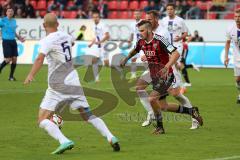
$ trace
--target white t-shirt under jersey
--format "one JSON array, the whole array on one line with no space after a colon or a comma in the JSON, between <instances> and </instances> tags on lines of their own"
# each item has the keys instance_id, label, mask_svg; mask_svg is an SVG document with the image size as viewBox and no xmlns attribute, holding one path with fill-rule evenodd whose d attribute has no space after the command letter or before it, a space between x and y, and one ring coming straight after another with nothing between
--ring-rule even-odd
<instances>
[{"instance_id":1,"label":"white t-shirt under jersey","mask_svg":"<svg viewBox=\"0 0 240 160\"><path fill-rule=\"evenodd\" d=\"M49 80L50 76L55 72L57 68L66 63L70 63L72 64L72 54L71 56L72 48L72 43L73 45L74 38L66 33L59 31L51 33L41 40L40 39L39 46L39 53L41 53L45 55L48 63L48 84L50 83ZM70 64L69 70L74 70L64 79L63 80L65 84L74 85L80 85L80 84L77 72L73 69L73 65L71 65ZM57 74L61 74L64 75L65 73L64 74L65 70L62 74L59 70Z\"/></svg>"},{"instance_id":2,"label":"white t-shirt under jersey","mask_svg":"<svg viewBox=\"0 0 240 160\"><path fill-rule=\"evenodd\" d=\"M176 47L180 46L181 44L182 46L182 42L181 40L177 42L175 42L173 41L176 36L181 37L183 32L188 32L188 29L183 19L177 16L176 15L174 19L170 19L168 15L167 17L164 17L161 21L162 24L165 29L168 30L168 31L170 35L170 40L171 44L172 44Z\"/></svg>"},{"instance_id":3,"label":"white t-shirt under jersey","mask_svg":"<svg viewBox=\"0 0 240 160\"><path fill-rule=\"evenodd\" d=\"M233 23L235 24L231 24L228 28L226 32L226 36L227 40L231 40L231 41L233 45L233 53L234 65L238 67L240 67L240 29L238 29L235 22Z\"/></svg>"}]
</instances>

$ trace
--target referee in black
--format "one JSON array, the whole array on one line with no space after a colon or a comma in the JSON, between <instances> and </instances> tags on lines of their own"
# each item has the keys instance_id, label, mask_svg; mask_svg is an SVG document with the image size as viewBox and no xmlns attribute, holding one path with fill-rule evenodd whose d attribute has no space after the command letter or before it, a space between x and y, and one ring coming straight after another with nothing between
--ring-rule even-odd
<instances>
[{"instance_id":1,"label":"referee in black","mask_svg":"<svg viewBox=\"0 0 240 160\"><path fill-rule=\"evenodd\" d=\"M9 7L5 9L6 16L0 20L0 26L2 34L2 45L4 57L4 59L0 67L0 74L2 70L8 63L11 63L11 69L9 77L9 81L15 81L14 73L16 68L18 52L17 48L17 44L15 38L16 38L22 42L26 41L16 33L16 30L17 26L16 21L13 17L14 15L14 11L12 7Z\"/></svg>"}]
</instances>

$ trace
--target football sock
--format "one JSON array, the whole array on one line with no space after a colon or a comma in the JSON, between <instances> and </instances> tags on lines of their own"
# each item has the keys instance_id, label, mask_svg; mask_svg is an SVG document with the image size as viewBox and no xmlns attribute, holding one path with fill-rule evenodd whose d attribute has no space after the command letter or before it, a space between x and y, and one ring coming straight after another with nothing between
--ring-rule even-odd
<instances>
[{"instance_id":1,"label":"football sock","mask_svg":"<svg viewBox=\"0 0 240 160\"><path fill-rule=\"evenodd\" d=\"M152 110L152 108L150 103L148 99L148 95L149 96L147 92L148 91L142 90L137 90L137 93L140 99L140 101L147 112L153 111Z\"/></svg>"},{"instance_id":2,"label":"football sock","mask_svg":"<svg viewBox=\"0 0 240 160\"><path fill-rule=\"evenodd\" d=\"M179 105L179 107L177 111L175 112L178 113L187 114L192 115L192 108L188 108L184 106Z\"/></svg>"},{"instance_id":3,"label":"football sock","mask_svg":"<svg viewBox=\"0 0 240 160\"><path fill-rule=\"evenodd\" d=\"M16 67L17 64L16 63L12 63L11 66L10 76L8 77L13 77Z\"/></svg>"},{"instance_id":4,"label":"football sock","mask_svg":"<svg viewBox=\"0 0 240 160\"><path fill-rule=\"evenodd\" d=\"M60 145L61 144L71 141L65 137L60 130L58 126L48 119L44 119L44 120L40 122L39 127L42 128L47 131L48 134L55 139L59 141Z\"/></svg>"},{"instance_id":5,"label":"football sock","mask_svg":"<svg viewBox=\"0 0 240 160\"><path fill-rule=\"evenodd\" d=\"M186 67L184 67L182 71L182 74L185 80L185 82L190 83L189 76L188 78L188 73Z\"/></svg>"},{"instance_id":6,"label":"football sock","mask_svg":"<svg viewBox=\"0 0 240 160\"><path fill-rule=\"evenodd\" d=\"M162 115L160 111L159 113L155 114L155 118L157 123L157 127L163 128Z\"/></svg>"},{"instance_id":7,"label":"football sock","mask_svg":"<svg viewBox=\"0 0 240 160\"><path fill-rule=\"evenodd\" d=\"M136 63L132 63L131 66L131 77L136 77L136 70L137 68Z\"/></svg>"},{"instance_id":8,"label":"football sock","mask_svg":"<svg viewBox=\"0 0 240 160\"><path fill-rule=\"evenodd\" d=\"M95 81L98 81L99 79L98 67L99 67L97 63L94 63L93 66L93 72Z\"/></svg>"},{"instance_id":9,"label":"football sock","mask_svg":"<svg viewBox=\"0 0 240 160\"><path fill-rule=\"evenodd\" d=\"M192 108L192 106L188 98L182 94L181 93L177 96L174 96L177 101L179 101L181 105L186 106L188 108Z\"/></svg>"},{"instance_id":10,"label":"football sock","mask_svg":"<svg viewBox=\"0 0 240 160\"><path fill-rule=\"evenodd\" d=\"M0 68L0 73L2 70L9 62L8 63L4 60L1 65Z\"/></svg>"},{"instance_id":11,"label":"football sock","mask_svg":"<svg viewBox=\"0 0 240 160\"><path fill-rule=\"evenodd\" d=\"M106 137L109 142L111 141L112 137L114 137L107 127L103 120L95 116L91 116L88 121L90 123L105 137Z\"/></svg>"}]
</instances>

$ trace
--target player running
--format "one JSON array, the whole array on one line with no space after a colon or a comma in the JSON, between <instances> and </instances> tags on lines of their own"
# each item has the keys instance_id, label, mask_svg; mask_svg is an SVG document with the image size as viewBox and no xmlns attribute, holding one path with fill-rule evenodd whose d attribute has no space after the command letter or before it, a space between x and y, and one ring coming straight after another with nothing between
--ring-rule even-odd
<instances>
[{"instance_id":1,"label":"player running","mask_svg":"<svg viewBox=\"0 0 240 160\"><path fill-rule=\"evenodd\" d=\"M93 67L93 71L95 82L99 82L99 60L102 59L103 59L105 65L109 66L109 57L108 53L104 51L104 42L108 40L110 37L109 33L106 26L103 22L100 21L100 15L99 11L93 11L92 16L94 23L93 32L94 30L95 36L94 38L88 46L90 48L92 48L89 54L94 56L93 60L92 58Z\"/></svg>"},{"instance_id":2,"label":"player running","mask_svg":"<svg viewBox=\"0 0 240 160\"><path fill-rule=\"evenodd\" d=\"M127 61L142 49L147 59L150 73L150 76L152 80L153 91L150 93L149 98L150 103L154 112L155 119L157 123L156 128L153 133L156 134L164 134L165 132L163 126L161 111L162 110L192 115L193 118L197 119L202 126L203 122L202 119L198 112L198 108L189 108L182 105L172 104L168 104L166 101L166 95L167 97L169 87L173 84L174 76L172 67L176 62L180 56L175 47L172 45L163 37L154 33L153 34L152 26L150 22L146 20L143 20L137 24L141 37L138 41L135 48L130 52L128 56L121 61L121 66L125 65ZM171 54L171 56L168 55Z\"/></svg>"},{"instance_id":3,"label":"player running","mask_svg":"<svg viewBox=\"0 0 240 160\"><path fill-rule=\"evenodd\" d=\"M32 69L25 80L24 84L28 84L33 81L34 77L38 72L42 66L42 65L46 56L48 63L48 88L40 106L38 118L39 127L44 129L50 136L59 141L60 145L52 154L60 154L67 150L74 148L74 142L69 139L65 137L56 124L49 120L51 118L60 102L66 101L71 99L73 101L70 104L71 109L78 110L83 119L92 124L103 136L107 138L108 142L112 145L114 151L119 151L120 147L118 143L118 139L111 133L103 121L103 120L91 114L88 103L81 86L77 72L74 68L71 54L73 41L73 37L63 32L57 30L58 24L56 16L51 13L49 13L44 16L44 21L43 25L46 31L47 36L40 41L40 45L39 54L33 65ZM81 92L78 94L76 94L76 89ZM74 86L73 88L70 86Z\"/></svg>"},{"instance_id":4,"label":"player running","mask_svg":"<svg viewBox=\"0 0 240 160\"><path fill-rule=\"evenodd\" d=\"M236 86L239 92L239 94L237 98L237 103L240 104L240 9L237 9L235 12L234 18L235 22L227 29L226 36L227 38L225 46L225 59L224 63L226 67L228 67L229 61L228 55L230 47L230 46L231 41L234 47L233 50L233 59L234 69L234 73L236 84Z\"/></svg>"}]
</instances>

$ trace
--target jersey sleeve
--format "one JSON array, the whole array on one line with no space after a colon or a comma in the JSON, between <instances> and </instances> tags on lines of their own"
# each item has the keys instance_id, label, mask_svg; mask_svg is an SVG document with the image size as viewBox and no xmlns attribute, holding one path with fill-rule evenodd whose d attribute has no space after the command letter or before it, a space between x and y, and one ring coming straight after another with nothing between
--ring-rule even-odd
<instances>
[{"instance_id":1,"label":"jersey sleeve","mask_svg":"<svg viewBox=\"0 0 240 160\"><path fill-rule=\"evenodd\" d=\"M43 41L40 41L39 46L39 53L41 53L45 55L47 55L50 49L49 44L45 41L41 40Z\"/></svg>"},{"instance_id":2,"label":"jersey sleeve","mask_svg":"<svg viewBox=\"0 0 240 160\"><path fill-rule=\"evenodd\" d=\"M183 33L187 32L188 34L188 28L185 23L183 19L182 21L182 33Z\"/></svg>"},{"instance_id":3,"label":"jersey sleeve","mask_svg":"<svg viewBox=\"0 0 240 160\"><path fill-rule=\"evenodd\" d=\"M230 30L229 27L226 31L226 40L231 40Z\"/></svg>"},{"instance_id":4,"label":"jersey sleeve","mask_svg":"<svg viewBox=\"0 0 240 160\"><path fill-rule=\"evenodd\" d=\"M139 53L141 49L141 45L140 44L141 39L139 39L136 43L134 47L135 51L138 53Z\"/></svg>"},{"instance_id":5,"label":"jersey sleeve","mask_svg":"<svg viewBox=\"0 0 240 160\"><path fill-rule=\"evenodd\" d=\"M173 46L173 45L168 42L168 40L161 36L158 36L157 38L160 42L161 47L168 53L170 54L174 52L177 48Z\"/></svg>"},{"instance_id":6,"label":"jersey sleeve","mask_svg":"<svg viewBox=\"0 0 240 160\"><path fill-rule=\"evenodd\" d=\"M103 34L108 33L109 33L108 28L108 26L104 24L102 24L102 28Z\"/></svg>"}]
</instances>

